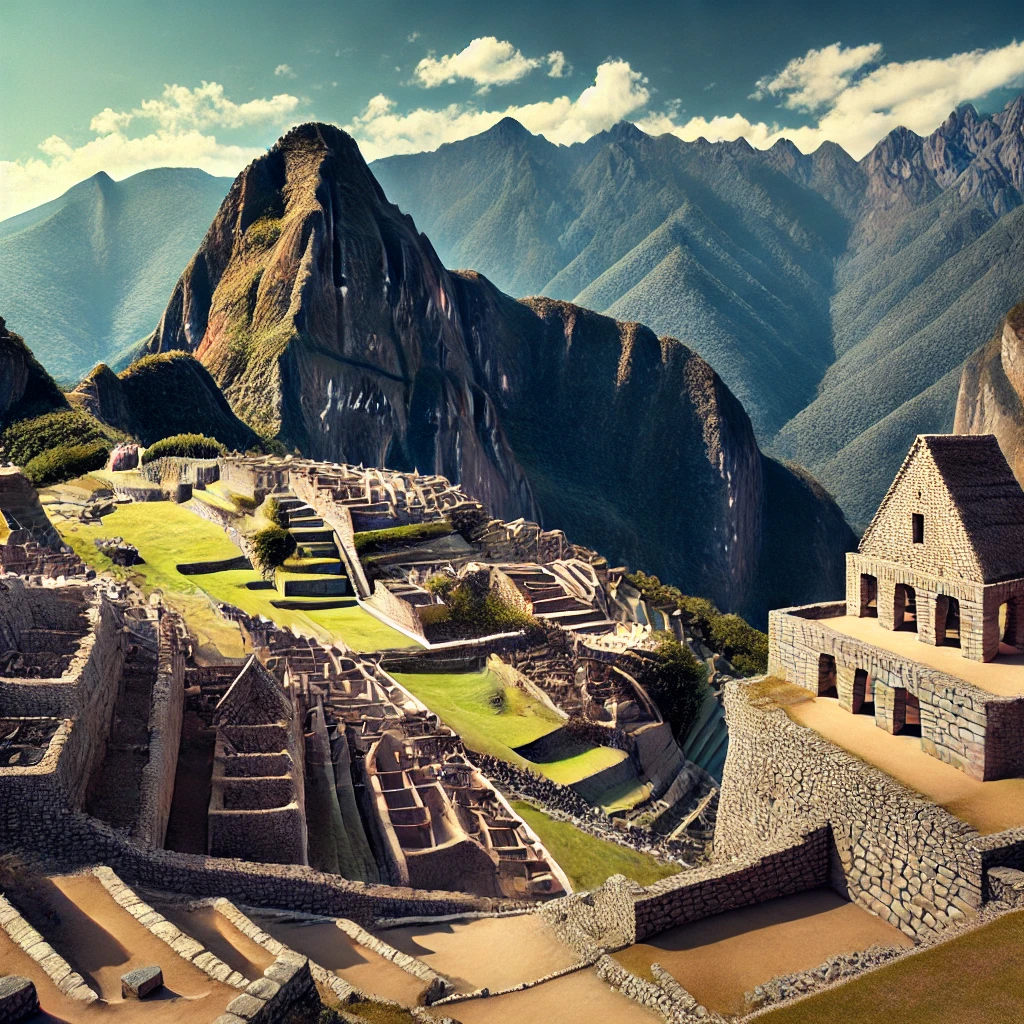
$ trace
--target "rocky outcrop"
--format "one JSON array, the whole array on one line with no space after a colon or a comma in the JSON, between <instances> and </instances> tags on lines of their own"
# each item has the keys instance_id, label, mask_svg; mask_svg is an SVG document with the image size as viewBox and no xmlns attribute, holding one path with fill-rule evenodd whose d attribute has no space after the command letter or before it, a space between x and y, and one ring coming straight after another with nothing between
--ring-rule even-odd
<instances>
[{"instance_id":1,"label":"rocky outcrop","mask_svg":"<svg viewBox=\"0 0 1024 1024\"><path fill-rule=\"evenodd\" d=\"M957 401L954 432L970 434L994 434L1018 481L1024 482L1024 302L1010 311L990 341L973 355L964 366Z\"/></svg>"},{"instance_id":2,"label":"rocky outcrop","mask_svg":"<svg viewBox=\"0 0 1024 1024\"><path fill-rule=\"evenodd\" d=\"M805 574L823 585L841 588L843 554L854 540L830 498L761 456L746 412L707 363L682 343L567 303L538 298L516 302L474 272L449 273L410 219L387 201L352 139L332 126L312 124L296 128L240 175L172 296L149 350L194 352L224 391L236 413L262 433L272 434L311 457L440 473L461 484L502 519L539 518L616 559L647 567L681 586L763 621L768 601L758 577L775 580L781 556L798 589L770 595L775 604L806 596Z\"/></svg>"},{"instance_id":3,"label":"rocky outcrop","mask_svg":"<svg viewBox=\"0 0 1024 1024\"><path fill-rule=\"evenodd\" d=\"M4 319L0 316L0 428L5 427L11 423L68 407L67 401L60 389L38 361L20 336L9 331Z\"/></svg>"}]
</instances>

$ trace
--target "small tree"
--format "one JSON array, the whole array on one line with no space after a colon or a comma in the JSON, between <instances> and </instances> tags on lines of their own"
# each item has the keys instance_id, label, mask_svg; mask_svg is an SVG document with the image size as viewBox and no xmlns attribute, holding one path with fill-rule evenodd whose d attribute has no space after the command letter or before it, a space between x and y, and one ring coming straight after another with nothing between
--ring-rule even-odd
<instances>
[{"instance_id":1,"label":"small tree","mask_svg":"<svg viewBox=\"0 0 1024 1024\"><path fill-rule=\"evenodd\" d=\"M262 571L268 572L282 565L285 561L296 549L296 543L292 535L287 531L278 526L274 525L260 530L252 538L253 556Z\"/></svg>"},{"instance_id":2,"label":"small tree","mask_svg":"<svg viewBox=\"0 0 1024 1024\"><path fill-rule=\"evenodd\" d=\"M157 441L144 451L141 462L145 464L166 457L176 457L202 459L213 458L226 454L226 446L216 439L202 434L176 434Z\"/></svg>"},{"instance_id":3,"label":"small tree","mask_svg":"<svg viewBox=\"0 0 1024 1024\"><path fill-rule=\"evenodd\" d=\"M272 523L283 529L287 529L289 525L288 515L285 509L284 510L277 498L273 497L269 497L266 501L264 507L264 516Z\"/></svg>"}]
</instances>

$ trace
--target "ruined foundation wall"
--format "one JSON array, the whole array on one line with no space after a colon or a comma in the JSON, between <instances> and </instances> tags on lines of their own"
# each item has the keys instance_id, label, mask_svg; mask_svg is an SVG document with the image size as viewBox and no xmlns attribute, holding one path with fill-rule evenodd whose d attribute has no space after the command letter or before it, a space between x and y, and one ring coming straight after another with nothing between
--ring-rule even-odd
<instances>
[{"instance_id":1,"label":"ruined foundation wall","mask_svg":"<svg viewBox=\"0 0 1024 1024\"><path fill-rule=\"evenodd\" d=\"M754 708L747 699L746 684L730 681L724 695L730 739L717 817L715 848L718 856L741 855L757 843L775 842L800 829L831 825L833 845L830 881L833 887L913 937L940 930L981 906L983 857L976 847L977 833L968 825L904 787L894 779L791 720L784 711L776 707Z\"/></svg>"}]
</instances>

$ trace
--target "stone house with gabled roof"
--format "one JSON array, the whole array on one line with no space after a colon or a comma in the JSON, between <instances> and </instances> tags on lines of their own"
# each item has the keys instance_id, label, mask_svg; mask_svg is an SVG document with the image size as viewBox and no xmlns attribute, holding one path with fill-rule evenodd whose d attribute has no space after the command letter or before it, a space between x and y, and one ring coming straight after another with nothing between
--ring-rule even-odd
<instances>
[{"instance_id":1,"label":"stone house with gabled roof","mask_svg":"<svg viewBox=\"0 0 1024 1024\"><path fill-rule=\"evenodd\" d=\"M919 435L862 539L858 551L847 556L847 613L859 617L875 615L884 629L911 629L925 644L959 646L963 657L986 662L998 657L1001 640L1013 647L1024 646L1024 515L1024 495L993 435Z\"/></svg>"}]
</instances>

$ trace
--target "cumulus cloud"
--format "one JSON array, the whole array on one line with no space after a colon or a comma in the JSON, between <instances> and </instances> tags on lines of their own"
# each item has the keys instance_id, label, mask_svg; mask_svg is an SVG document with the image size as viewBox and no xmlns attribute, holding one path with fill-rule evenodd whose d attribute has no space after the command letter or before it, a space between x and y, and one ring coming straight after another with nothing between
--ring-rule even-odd
<instances>
[{"instance_id":1,"label":"cumulus cloud","mask_svg":"<svg viewBox=\"0 0 1024 1024\"><path fill-rule=\"evenodd\" d=\"M639 127L654 134L669 132L689 141L703 136L712 141L745 138L755 147L765 148L786 137L807 153L828 139L838 143L859 160L881 138L899 125L927 135L959 104L980 99L997 89L1024 86L1024 43L1013 42L1003 47L905 62L877 63L882 51L879 43L845 49L839 44L812 51L790 62L781 73L758 80L755 95L777 97L782 108L817 114L816 124L789 128L774 121L752 121L740 114L694 117L682 123L676 106L670 105L663 113L651 113L637 122Z\"/></svg>"},{"instance_id":2,"label":"cumulus cloud","mask_svg":"<svg viewBox=\"0 0 1024 1024\"><path fill-rule=\"evenodd\" d=\"M274 71L275 76L293 79L297 76L294 71L287 63L277 65Z\"/></svg>"},{"instance_id":3,"label":"cumulus cloud","mask_svg":"<svg viewBox=\"0 0 1024 1024\"><path fill-rule=\"evenodd\" d=\"M561 78L571 76L574 67L567 61L562 51L557 50L551 52L547 55L546 60L549 66L548 77L557 78Z\"/></svg>"},{"instance_id":4,"label":"cumulus cloud","mask_svg":"<svg viewBox=\"0 0 1024 1024\"><path fill-rule=\"evenodd\" d=\"M300 104L299 98L285 94L238 104L226 97L222 85L204 82L194 89L168 84L159 99L146 100L131 111L117 111L108 107L91 118L90 129L96 137L76 147L55 134L38 144L40 155L17 161L0 161L0 218L8 217L51 199L82 180L102 170L118 179L157 166L199 167L215 175L235 176L246 164L266 150L262 147L221 143L209 130L216 128L232 129L286 125ZM128 135L128 128L147 122L147 128L134 137Z\"/></svg>"},{"instance_id":5,"label":"cumulus cloud","mask_svg":"<svg viewBox=\"0 0 1024 1024\"><path fill-rule=\"evenodd\" d=\"M358 141L366 160L372 160L388 155L432 150L444 143L458 140L486 130L505 117L515 118L532 132L544 135L554 143L569 144L585 140L644 108L650 97L647 79L623 60L609 60L597 67L594 82L574 98L565 95L551 100L490 110L454 103L440 109L421 108L405 113L397 113L395 101L382 94L375 96L352 122L344 126Z\"/></svg>"},{"instance_id":6,"label":"cumulus cloud","mask_svg":"<svg viewBox=\"0 0 1024 1024\"><path fill-rule=\"evenodd\" d=\"M464 79L475 82L483 93L495 85L502 86L520 80L544 62L539 58L527 58L511 42L498 40L495 36L476 37L459 53L437 57L431 54L419 61L414 72L414 79L425 88L432 88Z\"/></svg>"}]
</instances>

